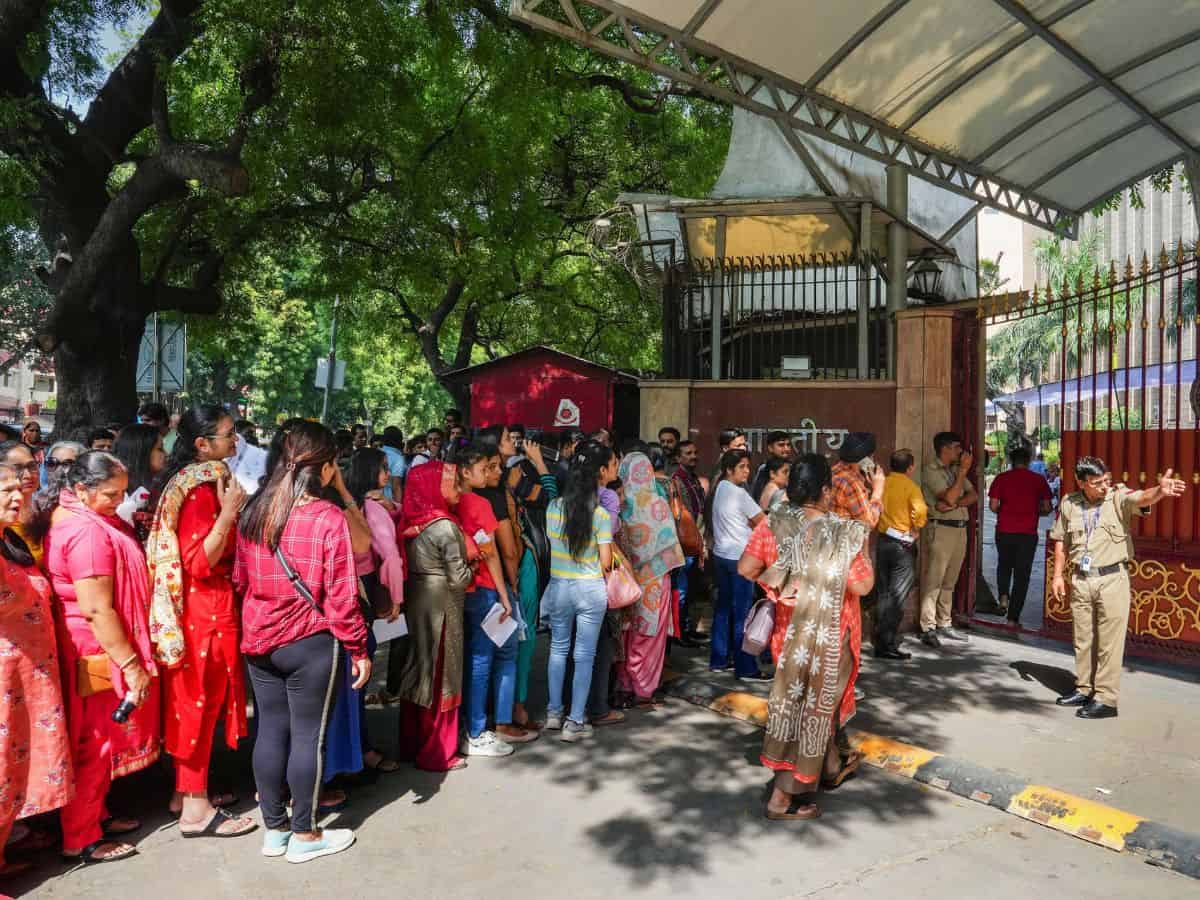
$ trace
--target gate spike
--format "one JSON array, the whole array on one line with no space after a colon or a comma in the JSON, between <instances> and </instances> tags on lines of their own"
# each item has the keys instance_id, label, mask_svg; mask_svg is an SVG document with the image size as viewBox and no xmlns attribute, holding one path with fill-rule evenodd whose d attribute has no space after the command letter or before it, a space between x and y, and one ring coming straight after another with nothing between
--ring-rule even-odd
<instances>
[{"instance_id":1,"label":"gate spike","mask_svg":"<svg viewBox=\"0 0 1200 900\"><path fill-rule=\"evenodd\" d=\"M1150 271L1150 265L1147 253L1144 250L1141 266L1141 274L1143 278L1147 277Z\"/></svg>"},{"instance_id":2,"label":"gate spike","mask_svg":"<svg viewBox=\"0 0 1200 900\"><path fill-rule=\"evenodd\" d=\"M1165 242L1161 249L1159 259L1159 269L1163 270L1167 268L1169 264L1169 256L1166 249Z\"/></svg>"},{"instance_id":3,"label":"gate spike","mask_svg":"<svg viewBox=\"0 0 1200 900\"><path fill-rule=\"evenodd\" d=\"M1084 281L1082 272L1077 272L1075 291L1078 295L1084 293Z\"/></svg>"},{"instance_id":4,"label":"gate spike","mask_svg":"<svg viewBox=\"0 0 1200 900\"><path fill-rule=\"evenodd\" d=\"M1127 256L1127 260L1125 270L1125 281L1130 281L1133 279L1134 269L1131 258Z\"/></svg>"},{"instance_id":5,"label":"gate spike","mask_svg":"<svg viewBox=\"0 0 1200 900\"><path fill-rule=\"evenodd\" d=\"M1181 236L1178 240L1175 259L1177 264L1183 264L1185 257L1185 251Z\"/></svg>"},{"instance_id":6,"label":"gate spike","mask_svg":"<svg viewBox=\"0 0 1200 900\"><path fill-rule=\"evenodd\" d=\"M1093 292L1098 294L1102 286L1102 278L1099 266L1098 265L1093 268L1093 281L1092 288Z\"/></svg>"}]
</instances>

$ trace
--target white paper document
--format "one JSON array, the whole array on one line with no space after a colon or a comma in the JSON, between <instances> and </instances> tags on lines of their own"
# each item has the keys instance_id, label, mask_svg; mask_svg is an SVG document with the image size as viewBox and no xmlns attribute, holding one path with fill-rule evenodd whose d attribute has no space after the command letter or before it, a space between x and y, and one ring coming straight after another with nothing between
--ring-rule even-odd
<instances>
[{"instance_id":1,"label":"white paper document","mask_svg":"<svg viewBox=\"0 0 1200 900\"><path fill-rule=\"evenodd\" d=\"M394 622L388 622L386 618L377 618L373 624L372 629L377 642L380 645L388 641L407 635L408 631L405 614L400 614Z\"/></svg>"},{"instance_id":2,"label":"white paper document","mask_svg":"<svg viewBox=\"0 0 1200 900\"><path fill-rule=\"evenodd\" d=\"M497 602L493 606L483 621L481 627L491 640L499 647L503 645L517 628L516 618L510 617L501 623L500 618L503 613L503 607Z\"/></svg>"}]
</instances>

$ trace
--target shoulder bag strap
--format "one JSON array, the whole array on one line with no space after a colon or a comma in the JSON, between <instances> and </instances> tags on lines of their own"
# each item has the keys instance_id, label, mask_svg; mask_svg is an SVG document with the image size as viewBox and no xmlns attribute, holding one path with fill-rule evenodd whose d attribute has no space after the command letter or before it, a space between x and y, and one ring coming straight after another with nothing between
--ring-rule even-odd
<instances>
[{"instance_id":1,"label":"shoulder bag strap","mask_svg":"<svg viewBox=\"0 0 1200 900\"><path fill-rule=\"evenodd\" d=\"M292 586L301 597L309 603L312 608L320 614L322 612L315 600L314 596L304 581L292 567L282 552L281 548L277 545L274 550L274 555Z\"/></svg>"}]
</instances>

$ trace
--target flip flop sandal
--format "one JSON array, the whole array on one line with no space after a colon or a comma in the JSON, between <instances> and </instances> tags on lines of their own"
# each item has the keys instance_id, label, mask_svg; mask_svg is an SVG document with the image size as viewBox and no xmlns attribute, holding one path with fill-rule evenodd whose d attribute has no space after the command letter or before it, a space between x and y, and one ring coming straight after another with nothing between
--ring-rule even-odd
<instances>
[{"instance_id":1,"label":"flip flop sandal","mask_svg":"<svg viewBox=\"0 0 1200 900\"><path fill-rule=\"evenodd\" d=\"M790 809L783 812L777 812L767 808L764 815L768 820L777 821L796 821L817 819L820 815L820 808L815 804L806 804L797 807L794 811Z\"/></svg>"},{"instance_id":2,"label":"flip flop sandal","mask_svg":"<svg viewBox=\"0 0 1200 900\"><path fill-rule=\"evenodd\" d=\"M36 853L51 848L59 843L58 837L49 832L31 829L28 834L18 840L11 843L5 848L8 853Z\"/></svg>"},{"instance_id":3,"label":"flip flop sandal","mask_svg":"<svg viewBox=\"0 0 1200 900\"><path fill-rule=\"evenodd\" d=\"M133 833L141 829L142 825L138 820L130 818L126 821L130 823L122 827L117 827L116 823L122 820L118 817L111 817L101 822L101 826L103 833L106 837L117 837Z\"/></svg>"},{"instance_id":4,"label":"flip flop sandal","mask_svg":"<svg viewBox=\"0 0 1200 900\"><path fill-rule=\"evenodd\" d=\"M857 751L852 751L847 757L841 768L837 774L831 778L827 777L822 777L822 785L825 789L830 790L837 788L849 778L855 774L862 761L862 754Z\"/></svg>"},{"instance_id":5,"label":"flip flop sandal","mask_svg":"<svg viewBox=\"0 0 1200 900\"><path fill-rule=\"evenodd\" d=\"M599 727L616 724L626 721L627 717L625 713L618 710L610 710L610 712L601 717L591 720L591 724L596 727Z\"/></svg>"},{"instance_id":6,"label":"flip flop sandal","mask_svg":"<svg viewBox=\"0 0 1200 900\"><path fill-rule=\"evenodd\" d=\"M240 830L228 832L223 832L219 830L226 821L236 821L237 818L218 808L203 829L196 831L186 831L180 828L181 836L188 839L197 838L231 838L243 836L257 829L258 825L254 822L250 822L248 826Z\"/></svg>"},{"instance_id":7,"label":"flip flop sandal","mask_svg":"<svg viewBox=\"0 0 1200 900\"><path fill-rule=\"evenodd\" d=\"M96 851L104 845L118 843L105 839L101 839L86 846L77 855L62 854L62 858L69 863L78 863L84 865L90 865L114 862L125 859L137 854L137 849L131 845L126 852L114 855L96 856Z\"/></svg>"},{"instance_id":8,"label":"flip flop sandal","mask_svg":"<svg viewBox=\"0 0 1200 900\"><path fill-rule=\"evenodd\" d=\"M400 770L401 766L399 762L395 760L386 758L381 758L379 762L374 765L365 764L365 770L381 774L391 774Z\"/></svg>"}]
</instances>

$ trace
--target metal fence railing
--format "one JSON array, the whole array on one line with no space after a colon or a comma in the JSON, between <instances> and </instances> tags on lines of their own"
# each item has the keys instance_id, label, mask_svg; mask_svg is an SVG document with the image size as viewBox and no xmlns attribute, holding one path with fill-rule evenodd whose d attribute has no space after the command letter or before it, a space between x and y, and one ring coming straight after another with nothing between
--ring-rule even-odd
<instances>
[{"instance_id":1,"label":"metal fence railing","mask_svg":"<svg viewBox=\"0 0 1200 900\"><path fill-rule=\"evenodd\" d=\"M886 293L879 257L842 254L804 258L796 256L697 260L671 270L664 284L664 373L668 378L761 380L784 377L784 358L807 360L807 373L790 376L817 379L886 379L889 371L889 330L887 326Z\"/></svg>"}]
</instances>

